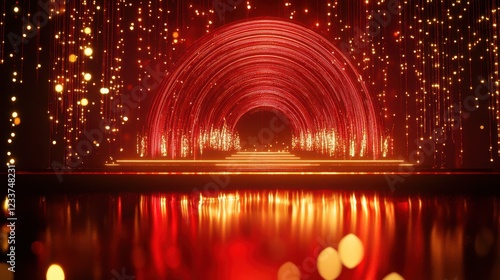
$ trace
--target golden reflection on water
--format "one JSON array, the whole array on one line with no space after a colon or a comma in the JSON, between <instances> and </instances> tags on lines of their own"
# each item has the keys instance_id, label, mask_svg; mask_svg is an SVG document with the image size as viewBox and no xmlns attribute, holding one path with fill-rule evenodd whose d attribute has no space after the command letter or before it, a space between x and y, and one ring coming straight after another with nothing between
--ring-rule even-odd
<instances>
[{"instance_id":1,"label":"golden reflection on water","mask_svg":"<svg viewBox=\"0 0 500 280\"><path fill-rule=\"evenodd\" d=\"M238 191L211 196L172 194L106 196L102 195L39 199L38 204L40 219L44 221L44 226L37 228L36 251L38 274L45 273L50 264L57 263L63 268L68 279L109 279L122 270L138 279L277 279L279 271L285 274L284 268L298 268L302 279L322 279L318 270L318 255L329 247L338 252L343 265L338 279L380 279L398 274L405 279L462 279L477 275L486 280L499 275L498 268L500 247L498 238L499 226L498 201L494 198L479 201L463 198L392 197L375 194L338 192L276 191ZM359 254L340 248L339 244L342 239L349 240L351 248L357 248ZM481 263L481 272L475 268L481 260L488 259L490 264Z\"/></svg>"}]
</instances>

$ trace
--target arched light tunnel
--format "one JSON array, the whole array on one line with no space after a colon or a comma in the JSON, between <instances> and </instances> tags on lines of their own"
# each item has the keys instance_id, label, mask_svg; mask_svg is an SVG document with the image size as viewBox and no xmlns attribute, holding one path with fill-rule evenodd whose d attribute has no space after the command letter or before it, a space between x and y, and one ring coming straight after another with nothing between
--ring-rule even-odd
<instances>
[{"instance_id":1,"label":"arched light tunnel","mask_svg":"<svg viewBox=\"0 0 500 280\"><path fill-rule=\"evenodd\" d=\"M236 128L239 121L245 114L257 110L273 110L287 117L292 135L292 149L312 151L338 158L368 158L377 159L383 156L387 145L380 111L374 99L370 94L362 78L346 56L327 39L309 29L295 23L273 19L255 19L228 24L208 34L192 45L176 63L173 69L159 87L148 116L149 155L154 158L165 156L172 159L185 157L200 158L206 150L235 150L239 148L240 140Z\"/></svg>"}]
</instances>

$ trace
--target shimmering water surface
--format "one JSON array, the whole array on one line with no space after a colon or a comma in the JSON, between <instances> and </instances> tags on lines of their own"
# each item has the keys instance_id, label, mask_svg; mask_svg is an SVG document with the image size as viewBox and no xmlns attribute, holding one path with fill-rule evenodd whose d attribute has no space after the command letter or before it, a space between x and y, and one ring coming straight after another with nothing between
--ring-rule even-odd
<instances>
[{"instance_id":1,"label":"shimmering water surface","mask_svg":"<svg viewBox=\"0 0 500 280\"><path fill-rule=\"evenodd\" d=\"M323 279L328 272L337 273L339 279L383 279L388 275L410 279L500 279L500 244L498 236L500 229L500 199L484 197L436 196L394 196L363 192L353 192L280 190L276 191L243 191L223 192L209 196L176 193L138 194L87 194L34 196L24 201L29 206L25 212L32 222L19 227L25 233L18 242L24 242L27 249L21 264L26 267L15 274L18 279L44 279L50 266L63 273L66 279L168 279Z\"/></svg>"}]
</instances>

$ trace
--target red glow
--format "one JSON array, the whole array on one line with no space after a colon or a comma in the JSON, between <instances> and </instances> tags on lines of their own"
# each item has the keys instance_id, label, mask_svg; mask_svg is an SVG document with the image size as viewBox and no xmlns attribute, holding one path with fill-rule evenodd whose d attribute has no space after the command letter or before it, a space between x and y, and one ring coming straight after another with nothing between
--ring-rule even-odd
<instances>
[{"instance_id":1,"label":"red glow","mask_svg":"<svg viewBox=\"0 0 500 280\"><path fill-rule=\"evenodd\" d=\"M203 136L212 131L225 131L234 136L236 124L243 115L255 109L278 110L289 119L293 136L297 141L296 150L313 150L342 158L362 157L379 158L382 154L383 146L382 123L371 97L361 77L341 51L324 38L308 29L296 24L279 20L261 19L229 24L203 37L178 61L176 67L163 82L155 99L148 118L150 153L152 157L161 156L162 136L165 136L167 156L174 159L183 156L198 158L209 144Z\"/></svg>"}]
</instances>

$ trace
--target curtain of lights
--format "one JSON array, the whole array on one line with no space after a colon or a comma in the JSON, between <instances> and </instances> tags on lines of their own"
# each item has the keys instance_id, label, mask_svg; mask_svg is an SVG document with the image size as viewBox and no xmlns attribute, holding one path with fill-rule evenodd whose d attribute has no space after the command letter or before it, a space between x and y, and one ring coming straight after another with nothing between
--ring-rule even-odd
<instances>
[{"instance_id":1,"label":"curtain of lights","mask_svg":"<svg viewBox=\"0 0 500 280\"><path fill-rule=\"evenodd\" d=\"M490 141L489 145L490 161L493 162L496 156L499 127L499 113L498 29L499 7L495 1L437 1L420 0L416 1L405 1L403 16L400 22L402 46L400 50L402 90L406 111L406 141L409 154L414 148L417 152L416 162L431 155L422 155L417 146L429 139L433 144L432 163L436 166L462 166L464 162L464 154L463 143L464 139L482 131L488 131ZM465 124L483 111L481 107L487 108L489 117L482 123L475 123L464 131ZM475 154L471 148L468 155Z\"/></svg>"},{"instance_id":2,"label":"curtain of lights","mask_svg":"<svg viewBox=\"0 0 500 280\"><path fill-rule=\"evenodd\" d=\"M105 149L110 158L114 157L120 127L125 117L122 112L111 107L114 99L120 99L123 93L122 60L124 53L124 38L123 27L124 1L103 1L102 5L94 1L72 1L60 2L56 7L60 11L52 18L51 27L50 53L51 69L49 84L50 99L48 112L50 123L52 152L56 154L63 148L64 165L71 168L85 165L88 156L99 149Z\"/></svg>"}]
</instances>

